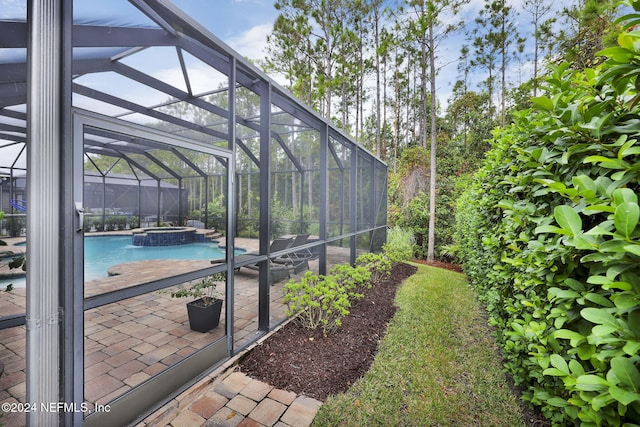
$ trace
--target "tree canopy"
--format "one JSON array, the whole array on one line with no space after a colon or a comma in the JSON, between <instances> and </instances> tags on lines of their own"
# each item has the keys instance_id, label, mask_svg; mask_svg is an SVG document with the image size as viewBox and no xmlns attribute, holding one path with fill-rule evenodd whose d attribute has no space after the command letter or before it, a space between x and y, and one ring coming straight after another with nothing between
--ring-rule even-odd
<instances>
[{"instance_id":1,"label":"tree canopy","mask_svg":"<svg viewBox=\"0 0 640 427\"><path fill-rule=\"evenodd\" d=\"M433 223L452 207L446 202L459 196L455 181L476 170L488 147L492 128L510 124L514 110L531 106L530 99L540 94L540 80L551 73L552 65L566 62L576 71L603 61L596 53L613 42L621 29L614 21L621 12L617 3L609 0L580 0L557 2L546 0L486 0L481 4L464 0L279 0L274 4L279 14L268 40L269 52L263 64L268 70L283 75L292 91L388 163L393 171L405 170L402 153L411 147L423 147L429 154L429 162L419 166L424 169L423 195L416 195L421 202L413 201L414 209L430 207L414 227L418 243L424 241L425 247L416 246L416 254L432 259L442 255L452 241L451 230ZM409 201L391 198L391 212L402 212L409 208ZM402 177L392 181L402 186ZM391 213L389 222L394 223L396 217Z\"/></svg>"}]
</instances>

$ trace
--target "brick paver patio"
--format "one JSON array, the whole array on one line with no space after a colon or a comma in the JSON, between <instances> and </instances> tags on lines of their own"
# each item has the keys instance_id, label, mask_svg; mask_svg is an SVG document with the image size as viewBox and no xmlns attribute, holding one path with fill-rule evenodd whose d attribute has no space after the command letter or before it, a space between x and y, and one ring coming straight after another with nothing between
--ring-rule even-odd
<instances>
[{"instance_id":1,"label":"brick paver patio","mask_svg":"<svg viewBox=\"0 0 640 427\"><path fill-rule=\"evenodd\" d=\"M305 427L310 425L322 403L316 399L275 388L265 383L250 378L232 367L221 373L215 372L200 382L201 386L195 386L196 392L188 391L182 396L172 401L143 421L136 427L157 426L186 427L211 426L234 426L247 427L252 426Z\"/></svg>"}]
</instances>

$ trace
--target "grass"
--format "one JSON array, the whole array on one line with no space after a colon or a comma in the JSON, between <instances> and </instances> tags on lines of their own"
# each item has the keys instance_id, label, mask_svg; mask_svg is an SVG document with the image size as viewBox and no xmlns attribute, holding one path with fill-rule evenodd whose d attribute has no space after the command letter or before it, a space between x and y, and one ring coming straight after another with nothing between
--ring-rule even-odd
<instances>
[{"instance_id":1,"label":"grass","mask_svg":"<svg viewBox=\"0 0 640 427\"><path fill-rule=\"evenodd\" d=\"M345 393L331 397L323 404L314 421L314 426L497 426L515 426L524 425L518 401L507 384L495 343L489 332L483 314L464 275L441 269L420 265L418 272L403 283L397 294L396 303L399 308L389 327L388 333L381 342L379 352L370 370Z\"/></svg>"}]
</instances>

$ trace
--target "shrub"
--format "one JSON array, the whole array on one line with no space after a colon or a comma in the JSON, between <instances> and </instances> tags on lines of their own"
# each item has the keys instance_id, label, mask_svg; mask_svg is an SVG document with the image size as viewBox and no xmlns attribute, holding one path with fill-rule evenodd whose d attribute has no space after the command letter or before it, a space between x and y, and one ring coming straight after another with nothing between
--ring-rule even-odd
<instances>
[{"instance_id":1,"label":"shrub","mask_svg":"<svg viewBox=\"0 0 640 427\"><path fill-rule=\"evenodd\" d=\"M362 267L370 271L370 278L371 284L375 286L385 280L390 276L393 263L393 261L383 253L379 254L369 252L361 254L356 260L354 265Z\"/></svg>"},{"instance_id":2,"label":"shrub","mask_svg":"<svg viewBox=\"0 0 640 427\"><path fill-rule=\"evenodd\" d=\"M15 269L19 268L25 271L27 270L26 255L22 254L23 255L17 255L8 263L9 269ZM7 244L4 240L0 239L0 246L7 246ZM4 212L0 210L0 220L4 219ZM7 286L6 291L11 291L13 287L11 284ZM4 253L4 255L13 255L13 252L7 251L9 253Z\"/></svg>"},{"instance_id":3,"label":"shrub","mask_svg":"<svg viewBox=\"0 0 640 427\"><path fill-rule=\"evenodd\" d=\"M348 264L339 264L330 269L329 273L339 285L343 287L351 300L361 299L363 297L362 292L371 287L371 272L363 266L357 266L353 267Z\"/></svg>"},{"instance_id":4,"label":"shrub","mask_svg":"<svg viewBox=\"0 0 640 427\"><path fill-rule=\"evenodd\" d=\"M94 226L96 231L104 231L104 227L102 219L102 216L98 216L94 217L90 217L89 222L90 226Z\"/></svg>"},{"instance_id":5,"label":"shrub","mask_svg":"<svg viewBox=\"0 0 640 427\"><path fill-rule=\"evenodd\" d=\"M330 276L315 275L308 270L298 283L292 279L284 288L284 301L288 306L287 316L297 316L294 321L307 329L315 329L320 327L325 335L341 325L341 319L349 313L350 304L347 290L334 278Z\"/></svg>"},{"instance_id":6,"label":"shrub","mask_svg":"<svg viewBox=\"0 0 640 427\"><path fill-rule=\"evenodd\" d=\"M287 316L297 316L295 321L305 328L314 329L321 327L325 335L341 325L341 319L348 314L351 306L351 301L357 300L363 297L362 291L371 287L371 271L363 265L353 267L348 264L339 264L330 269L328 276L316 275L308 271L298 282L291 280L284 288L284 301L288 307Z\"/></svg>"},{"instance_id":7,"label":"shrub","mask_svg":"<svg viewBox=\"0 0 640 427\"><path fill-rule=\"evenodd\" d=\"M22 231L26 225L26 220L22 217L17 217L13 216L15 217L8 218L7 222L8 224L8 230L10 237L17 237L22 235Z\"/></svg>"},{"instance_id":8,"label":"shrub","mask_svg":"<svg viewBox=\"0 0 640 427\"><path fill-rule=\"evenodd\" d=\"M384 253L395 263L410 260L413 255L413 247L415 243L415 237L411 231L397 226L395 226L389 230L387 236L387 242L383 247Z\"/></svg>"},{"instance_id":9,"label":"shrub","mask_svg":"<svg viewBox=\"0 0 640 427\"><path fill-rule=\"evenodd\" d=\"M390 276L393 263L391 256L385 250L382 254L364 253L356 259L355 267L344 263L331 268L328 276L316 275L309 271L297 282L293 279L283 287L284 301L288 305L287 316L297 316L295 321L305 328L314 329L322 327L324 335L341 325L341 319L349 313L352 301L363 298L362 292L381 282Z\"/></svg>"},{"instance_id":10,"label":"shrub","mask_svg":"<svg viewBox=\"0 0 640 427\"><path fill-rule=\"evenodd\" d=\"M223 233L227 232L226 231L226 221L227 213L225 199L224 195L219 195L209 202L207 206L208 222L206 225L207 228L214 229Z\"/></svg>"},{"instance_id":11,"label":"shrub","mask_svg":"<svg viewBox=\"0 0 640 427\"><path fill-rule=\"evenodd\" d=\"M119 231L120 230L122 230L126 229L128 217L124 215L120 215L116 217L117 219L117 223Z\"/></svg>"},{"instance_id":12,"label":"shrub","mask_svg":"<svg viewBox=\"0 0 640 427\"><path fill-rule=\"evenodd\" d=\"M108 216L106 219L105 231L112 231L116 230L119 221L117 216Z\"/></svg>"},{"instance_id":13,"label":"shrub","mask_svg":"<svg viewBox=\"0 0 640 427\"><path fill-rule=\"evenodd\" d=\"M471 185L458 201L457 240L465 270L489 311L506 359L506 365L517 383L525 387L524 398L537 406L556 424L615 425L640 424L640 238L638 201L640 169L640 100L638 74L640 67L639 32L620 35L620 47L604 50L610 59L598 69L573 72L564 64L555 69L546 84L547 95L532 99L535 109L514 114L514 125L494 133L493 147Z\"/></svg>"},{"instance_id":14,"label":"shrub","mask_svg":"<svg viewBox=\"0 0 640 427\"><path fill-rule=\"evenodd\" d=\"M238 237L257 238L259 237L259 220L243 219L238 219Z\"/></svg>"},{"instance_id":15,"label":"shrub","mask_svg":"<svg viewBox=\"0 0 640 427\"><path fill-rule=\"evenodd\" d=\"M272 195L272 199L269 207L271 216L270 225L270 233L272 239L295 231L296 227L298 224L293 214L293 210L280 201L278 197L278 193L277 192Z\"/></svg>"}]
</instances>

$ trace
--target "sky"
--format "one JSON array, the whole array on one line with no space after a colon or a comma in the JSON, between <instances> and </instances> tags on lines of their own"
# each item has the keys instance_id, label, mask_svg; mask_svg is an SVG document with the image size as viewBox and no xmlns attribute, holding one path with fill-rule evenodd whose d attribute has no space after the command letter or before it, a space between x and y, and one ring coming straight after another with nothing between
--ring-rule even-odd
<instances>
[{"instance_id":1,"label":"sky","mask_svg":"<svg viewBox=\"0 0 640 427\"><path fill-rule=\"evenodd\" d=\"M266 45L266 38L273 28L273 24L277 16L277 12L273 6L275 0L173 0L174 4L196 20L223 41L229 45L240 54L251 59L263 59Z\"/></svg>"},{"instance_id":2,"label":"sky","mask_svg":"<svg viewBox=\"0 0 640 427\"><path fill-rule=\"evenodd\" d=\"M241 55L252 60L264 59L266 50L266 39L278 14L273 5L275 0L172 0L173 4L192 17L216 36ZM90 23L100 18L100 22L110 22L121 25L151 23L126 0L74 0L74 18L83 23ZM446 107L447 101L451 94L453 84L458 77L457 62L462 45L467 42L463 31L449 38L438 50L440 71L436 81L441 107ZM0 0L0 20L22 15L26 17L26 0ZM463 15L471 23L484 3L479 0L471 0L465 8ZM527 36L530 17L523 10L519 10L520 14L518 18L520 32ZM525 65L514 68L514 72L527 71L522 79L529 79L532 67ZM555 2L556 7L572 2L569 0L559 0ZM512 5L517 9L521 9L519 0L511 0ZM281 83L285 80L279 76L270 76ZM476 76L480 81L482 76ZM516 78L510 80L518 82Z\"/></svg>"},{"instance_id":3,"label":"sky","mask_svg":"<svg viewBox=\"0 0 640 427\"><path fill-rule=\"evenodd\" d=\"M215 35L244 56L254 59L264 57L262 51L266 43L266 36L271 30L277 14L273 5L275 0L173 0L172 3L196 20ZM146 18L138 18L141 14L125 0L75 0L74 5L74 18L88 24L100 17L100 22L111 22L115 24L137 24ZM26 0L0 0L0 19L26 19Z\"/></svg>"}]
</instances>

